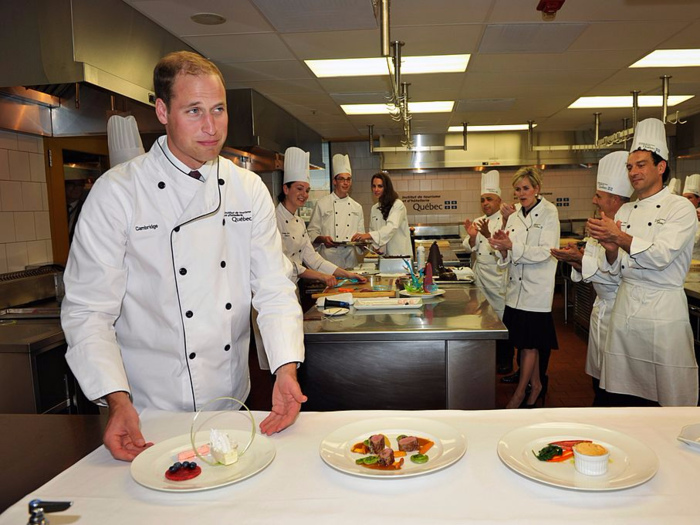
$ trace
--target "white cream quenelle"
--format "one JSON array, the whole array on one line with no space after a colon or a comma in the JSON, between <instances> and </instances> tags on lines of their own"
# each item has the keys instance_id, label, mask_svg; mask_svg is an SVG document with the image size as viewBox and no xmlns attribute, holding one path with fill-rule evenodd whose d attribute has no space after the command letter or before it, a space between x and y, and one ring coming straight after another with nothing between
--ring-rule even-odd
<instances>
[{"instance_id":1,"label":"white cream quenelle","mask_svg":"<svg viewBox=\"0 0 700 525\"><path fill-rule=\"evenodd\" d=\"M467 253L471 253L474 261L473 268L476 284L486 297L489 303L500 319L502 319L505 306L506 281L508 272L506 268L498 265L498 256L495 250L490 245L487 239L480 231L472 241L469 235L464 239L463 244ZM483 209L485 198L494 201L493 212L488 215L483 215L476 219L475 223L486 223L491 234L503 228L503 221L500 209L500 173L496 170L492 170L483 174L481 180L481 196Z\"/></svg>"},{"instance_id":2,"label":"white cream quenelle","mask_svg":"<svg viewBox=\"0 0 700 525\"><path fill-rule=\"evenodd\" d=\"M644 192L643 197L622 206L614 218L621 223L621 231L632 237L629 251L620 248L612 265L605 256L598 261L601 270L622 279L611 317L600 380L602 388L609 392L627 394L658 402L662 405L698 405L698 372L694 354L693 337L688 318L687 301L683 286L689 267L698 222L693 205L685 198L672 194L669 189L661 187L661 174L657 174L646 152L656 152L665 162L669 159L663 123L655 118L638 123L628 163L630 179L637 192ZM644 186L652 177L659 181L658 185Z\"/></svg>"}]
</instances>

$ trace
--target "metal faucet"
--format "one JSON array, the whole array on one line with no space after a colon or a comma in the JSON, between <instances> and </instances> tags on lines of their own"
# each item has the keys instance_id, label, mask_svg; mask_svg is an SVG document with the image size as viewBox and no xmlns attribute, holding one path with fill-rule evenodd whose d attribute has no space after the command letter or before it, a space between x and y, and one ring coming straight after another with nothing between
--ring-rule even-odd
<instances>
[{"instance_id":1,"label":"metal faucet","mask_svg":"<svg viewBox=\"0 0 700 525\"><path fill-rule=\"evenodd\" d=\"M51 513L64 511L71 507L73 503L71 502L43 501L38 499L33 500L28 503L30 519L29 520L28 525L48 525L49 521L45 517L45 513Z\"/></svg>"}]
</instances>

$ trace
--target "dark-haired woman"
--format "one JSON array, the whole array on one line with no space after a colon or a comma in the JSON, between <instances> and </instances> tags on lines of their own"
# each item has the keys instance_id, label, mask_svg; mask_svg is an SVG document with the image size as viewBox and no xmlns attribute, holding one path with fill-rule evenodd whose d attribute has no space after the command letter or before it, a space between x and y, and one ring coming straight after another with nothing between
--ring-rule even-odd
<instances>
[{"instance_id":1,"label":"dark-haired woman","mask_svg":"<svg viewBox=\"0 0 700 525\"><path fill-rule=\"evenodd\" d=\"M385 255L412 257L412 249L408 225L406 208L394 189L391 179L387 173L381 172L374 175L371 182L373 193L378 202L374 204L371 210L369 233L357 233L353 236L352 241L371 241L376 249Z\"/></svg>"}]
</instances>

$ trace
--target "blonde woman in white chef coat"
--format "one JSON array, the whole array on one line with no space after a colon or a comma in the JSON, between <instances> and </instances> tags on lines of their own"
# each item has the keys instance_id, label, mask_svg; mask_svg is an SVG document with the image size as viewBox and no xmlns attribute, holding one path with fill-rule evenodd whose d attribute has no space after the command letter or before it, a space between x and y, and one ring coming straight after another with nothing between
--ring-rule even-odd
<instances>
[{"instance_id":1,"label":"blonde woman in white chef coat","mask_svg":"<svg viewBox=\"0 0 700 525\"><path fill-rule=\"evenodd\" d=\"M686 296L683 286L689 268L698 222L695 209L687 199L673 194L663 184L670 172L668 164L669 154L664 125L659 119L645 119L638 124L627 163L628 176L639 199L622 206L613 219L604 215L599 219L588 219L589 234L597 239L606 250L599 262L600 270L621 277L621 283L612 312L601 372L600 384L614 405L657 404L664 406L696 406L698 401L698 373Z\"/></svg>"},{"instance_id":2,"label":"blonde woman in white chef coat","mask_svg":"<svg viewBox=\"0 0 700 525\"><path fill-rule=\"evenodd\" d=\"M683 193L683 197L687 198L692 203L696 210L696 215L700 222L700 174L693 174L686 177ZM698 228L695 238L692 259L695 260L700 260L700 228Z\"/></svg>"},{"instance_id":3,"label":"blonde woman in white chef coat","mask_svg":"<svg viewBox=\"0 0 700 525\"><path fill-rule=\"evenodd\" d=\"M372 241L373 245L381 254L389 256L400 256L413 257L413 252L410 237L410 231L408 225L406 208L394 188L389 174L385 172L379 172L372 177L371 184L372 192L377 201L373 206L371 210L369 233L357 233L353 236L352 241Z\"/></svg>"},{"instance_id":4,"label":"blonde woman in white chef coat","mask_svg":"<svg viewBox=\"0 0 700 525\"><path fill-rule=\"evenodd\" d=\"M214 64L193 52L171 53L157 63L154 73L156 115L167 131L146 154L113 168L98 179L83 207L65 273L66 293L60 316L68 344L67 360L87 398L109 405L110 414L103 441L115 458L130 461L149 446L141 432L138 411L149 408L171 411L195 411L220 395L245 399L250 389L248 370L250 303L260 312L259 320L269 358L277 379L273 391L272 412L259 426L268 435L292 424L305 400L296 378L297 365L304 360L302 315L293 284L287 277L288 260L283 255L271 197L259 176L219 156L227 134L226 92L222 75Z\"/></svg>"},{"instance_id":5,"label":"blonde woman in white chef coat","mask_svg":"<svg viewBox=\"0 0 700 525\"><path fill-rule=\"evenodd\" d=\"M327 286L333 286L337 284L336 277L354 278L364 282L364 278L357 274L349 272L324 259L314 249L309 238L304 222L297 214L297 210L307 202L310 190L309 165L310 154L294 146L285 151L283 187L278 199L279 203L276 209L277 226L282 237L283 251L293 266L293 280L303 279L323 281Z\"/></svg>"},{"instance_id":6,"label":"blonde woman in white chef coat","mask_svg":"<svg viewBox=\"0 0 700 525\"><path fill-rule=\"evenodd\" d=\"M342 245L351 240L354 233L365 233L364 219L362 206L348 195L352 186L352 171L348 155L335 154L332 161L334 191L328 195L318 200L312 214L308 227L308 234L314 245L318 246L319 252L323 258L342 268L353 268L358 265L361 250L354 246Z\"/></svg>"},{"instance_id":7,"label":"blonde woman in white chef coat","mask_svg":"<svg viewBox=\"0 0 700 525\"><path fill-rule=\"evenodd\" d=\"M571 278L573 282L591 282L596 293L596 297L590 316L590 324L585 371L591 377L594 394L593 406L608 406L606 392L600 388L600 377L605 346L612 311L619 286L619 278L603 272L599 268L599 260L606 250L594 239L588 236L583 254L575 244L565 248L552 250L552 254L556 259L572 265ZM628 155L627 151L617 151L604 156L598 165L596 189L593 199L594 206L608 217L614 217L622 205L628 202L634 190L628 179L626 164Z\"/></svg>"},{"instance_id":8,"label":"blonde woman in white chef coat","mask_svg":"<svg viewBox=\"0 0 700 525\"><path fill-rule=\"evenodd\" d=\"M507 221L505 229L495 232L488 241L499 253L499 265L509 268L503 321L508 329L511 341L520 351L520 376L517 388L506 408L533 407L546 393L546 376L541 377L540 359L547 360L539 354L558 348L556 333L551 312L557 263L549 251L559 246L560 226L557 208L539 194L542 183L542 173L532 166L519 169L513 178L513 187L519 203L514 206L503 204L501 210ZM528 383L532 386L529 396L525 397Z\"/></svg>"}]
</instances>

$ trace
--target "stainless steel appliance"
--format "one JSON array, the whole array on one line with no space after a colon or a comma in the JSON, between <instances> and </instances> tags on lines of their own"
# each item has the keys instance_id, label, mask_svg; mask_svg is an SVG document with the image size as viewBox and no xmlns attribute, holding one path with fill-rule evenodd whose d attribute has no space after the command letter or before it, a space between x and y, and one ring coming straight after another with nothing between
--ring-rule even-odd
<instances>
[{"instance_id":1,"label":"stainless steel appliance","mask_svg":"<svg viewBox=\"0 0 700 525\"><path fill-rule=\"evenodd\" d=\"M419 245L424 245L427 254L433 241L437 241L443 258L443 264L446 266L470 266L470 256L465 250L462 243L463 239L466 233L462 224L439 224L433 225L425 224L421 224L416 226L412 227L412 239L417 250Z\"/></svg>"}]
</instances>

